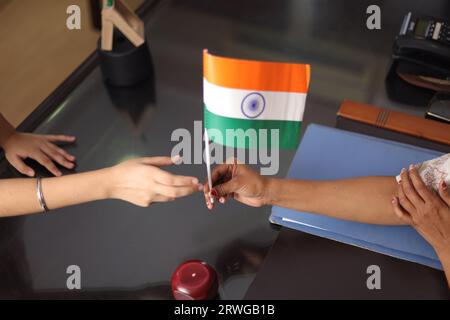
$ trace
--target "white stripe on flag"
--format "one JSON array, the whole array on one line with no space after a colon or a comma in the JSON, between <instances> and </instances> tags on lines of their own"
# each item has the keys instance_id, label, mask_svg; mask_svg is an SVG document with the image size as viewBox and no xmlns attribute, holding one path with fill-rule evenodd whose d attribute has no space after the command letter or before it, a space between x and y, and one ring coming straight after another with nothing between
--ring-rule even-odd
<instances>
[{"instance_id":1,"label":"white stripe on flag","mask_svg":"<svg viewBox=\"0 0 450 320\"><path fill-rule=\"evenodd\" d=\"M209 111L217 115L232 118L263 120L274 120L297 121L302 121L305 107L306 97L307 95L303 93L291 92L258 91L227 88L215 85L204 79L204 104ZM243 100L247 97L258 97L255 93L262 95L264 99L264 107L261 114L257 111L254 115L259 115L253 119L250 114L242 111ZM249 100L244 100L248 103Z\"/></svg>"}]
</instances>

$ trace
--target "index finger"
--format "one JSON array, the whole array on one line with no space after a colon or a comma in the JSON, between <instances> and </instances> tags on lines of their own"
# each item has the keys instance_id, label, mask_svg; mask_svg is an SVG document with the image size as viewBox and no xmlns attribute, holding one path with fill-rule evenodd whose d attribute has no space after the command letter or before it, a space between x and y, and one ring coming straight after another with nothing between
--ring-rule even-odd
<instances>
[{"instance_id":1,"label":"index finger","mask_svg":"<svg viewBox=\"0 0 450 320\"><path fill-rule=\"evenodd\" d=\"M61 135L46 135L44 136L48 141L52 142L56 142L60 141L61 142L73 142L77 139L76 138L75 136Z\"/></svg>"},{"instance_id":2,"label":"index finger","mask_svg":"<svg viewBox=\"0 0 450 320\"><path fill-rule=\"evenodd\" d=\"M157 157L145 157L140 159L140 160L143 164L156 166L160 167L169 166L175 165L180 159L180 157L175 157L173 158L164 156L161 156Z\"/></svg>"},{"instance_id":3,"label":"index finger","mask_svg":"<svg viewBox=\"0 0 450 320\"><path fill-rule=\"evenodd\" d=\"M411 165L409 169L410 174L410 178L412 182L412 183L420 197L426 201L432 201L433 199L433 195L423 181L418 172L416 168L412 165Z\"/></svg>"},{"instance_id":4,"label":"index finger","mask_svg":"<svg viewBox=\"0 0 450 320\"><path fill-rule=\"evenodd\" d=\"M423 199L420 196L416 190L414 185L412 184L410 176L407 169L402 169L401 174L401 180L400 184L402 188L404 193L409 201L417 208L419 205L424 203Z\"/></svg>"},{"instance_id":5,"label":"index finger","mask_svg":"<svg viewBox=\"0 0 450 320\"><path fill-rule=\"evenodd\" d=\"M204 196L206 205L209 210L212 210L214 207L214 205L211 200L212 198L209 193L210 191L208 185L208 183L206 183L204 187Z\"/></svg>"},{"instance_id":6,"label":"index finger","mask_svg":"<svg viewBox=\"0 0 450 320\"><path fill-rule=\"evenodd\" d=\"M230 179L232 165L228 164L222 164L220 165L219 165L213 169L211 176L213 186L219 181L224 179L228 177Z\"/></svg>"}]
</instances>

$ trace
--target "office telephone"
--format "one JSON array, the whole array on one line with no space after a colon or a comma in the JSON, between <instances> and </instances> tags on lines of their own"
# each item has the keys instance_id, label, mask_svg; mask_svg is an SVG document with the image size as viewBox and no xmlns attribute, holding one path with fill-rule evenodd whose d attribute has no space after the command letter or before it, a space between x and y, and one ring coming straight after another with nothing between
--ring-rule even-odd
<instances>
[{"instance_id":1,"label":"office telephone","mask_svg":"<svg viewBox=\"0 0 450 320\"><path fill-rule=\"evenodd\" d=\"M389 96L393 99L412 104L427 105L428 102L436 92L450 92L450 22L435 18L424 16L415 16L410 12L404 18L400 32L395 41L392 58L393 59L390 71L387 80L387 87Z\"/></svg>"}]
</instances>

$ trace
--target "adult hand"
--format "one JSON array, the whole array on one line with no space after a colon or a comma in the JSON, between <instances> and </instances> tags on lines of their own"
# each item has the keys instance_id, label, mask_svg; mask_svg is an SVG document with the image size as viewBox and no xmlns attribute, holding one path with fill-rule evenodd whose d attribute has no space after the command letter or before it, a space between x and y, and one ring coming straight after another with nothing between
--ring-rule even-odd
<instances>
[{"instance_id":1,"label":"adult hand","mask_svg":"<svg viewBox=\"0 0 450 320\"><path fill-rule=\"evenodd\" d=\"M202 191L203 187L195 177L174 175L161 169L161 167L173 165L179 161L179 158L173 159L169 157L150 157L131 160L122 163L114 167L110 168L108 186L108 197L123 200L139 206L146 207L155 202L166 202L175 200L177 198L186 196L198 191Z\"/></svg>"},{"instance_id":2,"label":"adult hand","mask_svg":"<svg viewBox=\"0 0 450 320\"><path fill-rule=\"evenodd\" d=\"M213 204L211 201L211 197L216 198L221 204L225 203L226 199L230 197L244 204L255 207L260 207L266 204L266 198L268 179L260 175L247 166L242 164L238 164L235 158L230 163L220 165L214 168L212 175L212 180L213 190L209 190L207 181L204 185L204 192L206 204L209 210L213 209Z\"/></svg>"},{"instance_id":3,"label":"adult hand","mask_svg":"<svg viewBox=\"0 0 450 320\"><path fill-rule=\"evenodd\" d=\"M429 189L422 180L417 170L412 165L409 170L402 170L401 177L401 181L398 188L398 196L392 200L395 212L399 218L412 226L433 246L437 253L441 257L450 257L450 194L444 181L440 183L438 194L433 190Z\"/></svg>"},{"instance_id":4,"label":"adult hand","mask_svg":"<svg viewBox=\"0 0 450 320\"><path fill-rule=\"evenodd\" d=\"M39 135L35 134L21 133L15 131L7 137L1 146L5 152L5 156L9 163L21 173L32 178L35 174L34 170L25 164L24 161L27 157L35 160L43 166L55 176L61 176L62 174L56 166L54 162L68 169L73 169L75 165L74 163L75 157L71 155L61 148L53 144L56 142L67 142L72 143L75 141L75 137L62 135Z\"/></svg>"}]
</instances>

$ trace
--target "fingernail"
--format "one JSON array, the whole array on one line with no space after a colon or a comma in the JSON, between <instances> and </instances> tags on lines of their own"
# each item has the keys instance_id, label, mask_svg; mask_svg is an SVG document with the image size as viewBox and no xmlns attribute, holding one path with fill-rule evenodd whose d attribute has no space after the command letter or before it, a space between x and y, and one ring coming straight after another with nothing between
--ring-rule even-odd
<instances>
[{"instance_id":1,"label":"fingernail","mask_svg":"<svg viewBox=\"0 0 450 320\"><path fill-rule=\"evenodd\" d=\"M36 175L34 174L36 173L32 170L28 170L30 171L27 171L27 175L32 176Z\"/></svg>"},{"instance_id":2,"label":"fingernail","mask_svg":"<svg viewBox=\"0 0 450 320\"><path fill-rule=\"evenodd\" d=\"M411 171L415 169L414 165L411 164L409 167L410 172Z\"/></svg>"},{"instance_id":3,"label":"fingernail","mask_svg":"<svg viewBox=\"0 0 450 320\"><path fill-rule=\"evenodd\" d=\"M447 186L448 187L445 181L442 181L441 185L443 190L447 190Z\"/></svg>"},{"instance_id":4,"label":"fingernail","mask_svg":"<svg viewBox=\"0 0 450 320\"><path fill-rule=\"evenodd\" d=\"M197 185L199 182L197 178L193 178L195 179L192 179L192 184Z\"/></svg>"},{"instance_id":5,"label":"fingernail","mask_svg":"<svg viewBox=\"0 0 450 320\"><path fill-rule=\"evenodd\" d=\"M211 192L211 194L213 197L217 197L218 195L216 191L216 190L213 189Z\"/></svg>"},{"instance_id":6,"label":"fingernail","mask_svg":"<svg viewBox=\"0 0 450 320\"><path fill-rule=\"evenodd\" d=\"M395 197L393 198L392 198L391 202L392 204L396 204L397 200Z\"/></svg>"},{"instance_id":7,"label":"fingernail","mask_svg":"<svg viewBox=\"0 0 450 320\"><path fill-rule=\"evenodd\" d=\"M406 171L406 169L404 167L401 171L401 173L405 173Z\"/></svg>"},{"instance_id":8,"label":"fingernail","mask_svg":"<svg viewBox=\"0 0 450 320\"><path fill-rule=\"evenodd\" d=\"M182 157L179 155L177 155L172 158L172 162L177 165L178 165L182 163Z\"/></svg>"},{"instance_id":9,"label":"fingernail","mask_svg":"<svg viewBox=\"0 0 450 320\"><path fill-rule=\"evenodd\" d=\"M204 187L203 185L199 184L198 187L198 191L203 191Z\"/></svg>"},{"instance_id":10,"label":"fingernail","mask_svg":"<svg viewBox=\"0 0 450 320\"><path fill-rule=\"evenodd\" d=\"M224 204L225 202L225 200L222 196L219 200L220 203Z\"/></svg>"}]
</instances>

